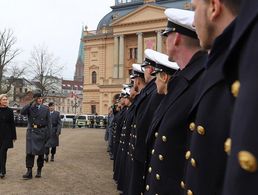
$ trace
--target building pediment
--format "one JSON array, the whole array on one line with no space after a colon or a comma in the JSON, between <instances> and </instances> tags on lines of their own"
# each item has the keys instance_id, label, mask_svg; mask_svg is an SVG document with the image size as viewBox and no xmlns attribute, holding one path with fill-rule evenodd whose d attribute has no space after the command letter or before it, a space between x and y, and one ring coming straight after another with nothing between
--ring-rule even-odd
<instances>
[{"instance_id":1,"label":"building pediment","mask_svg":"<svg viewBox=\"0 0 258 195\"><path fill-rule=\"evenodd\" d=\"M166 17L164 13L165 9L165 8L157 6L151 5L145 5L134 11L125 16L124 16L110 24L113 26L114 29L116 26L122 26L139 23L144 23L158 20L165 19L166 21Z\"/></svg>"}]
</instances>

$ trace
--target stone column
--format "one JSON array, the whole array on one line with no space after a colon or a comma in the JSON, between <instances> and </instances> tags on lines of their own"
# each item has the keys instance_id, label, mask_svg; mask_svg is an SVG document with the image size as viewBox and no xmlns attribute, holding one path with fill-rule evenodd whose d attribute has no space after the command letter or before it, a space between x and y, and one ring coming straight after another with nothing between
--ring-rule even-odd
<instances>
[{"instance_id":1,"label":"stone column","mask_svg":"<svg viewBox=\"0 0 258 195\"><path fill-rule=\"evenodd\" d=\"M158 52L162 52L162 35L160 30L155 32L158 34L157 35L157 50Z\"/></svg>"},{"instance_id":2,"label":"stone column","mask_svg":"<svg viewBox=\"0 0 258 195\"><path fill-rule=\"evenodd\" d=\"M119 74L118 76L118 62L119 64L118 59L118 51L119 53L118 45L119 39L118 41L118 36L114 36L114 59L113 74L113 78L118 78Z\"/></svg>"},{"instance_id":3,"label":"stone column","mask_svg":"<svg viewBox=\"0 0 258 195\"><path fill-rule=\"evenodd\" d=\"M118 73L119 77L117 78L123 78L124 74L124 35L120 35L119 46L119 66L118 70L119 68Z\"/></svg>"},{"instance_id":4,"label":"stone column","mask_svg":"<svg viewBox=\"0 0 258 195\"><path fill-rule=\"evenodd\" d=\"M142 37L143 33L142 32L138 32L140 33L137 33L138 38L137 43L137 63L142 63L143 59L143 51L142 53L143 49L143 35Z\"/></svg>"}]
</instances>

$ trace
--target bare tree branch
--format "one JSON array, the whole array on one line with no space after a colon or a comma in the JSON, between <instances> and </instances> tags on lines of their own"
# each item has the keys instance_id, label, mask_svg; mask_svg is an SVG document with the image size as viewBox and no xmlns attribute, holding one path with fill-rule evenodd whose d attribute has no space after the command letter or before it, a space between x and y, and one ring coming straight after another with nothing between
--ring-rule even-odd
<instances>
[{"instance_id":1,"label":"bare tree branch","mask_svg":"<svg viewBox=\"0 0 258 195\"><path fill-rule=\"evenodd\" d=\"M41 91L44 95L46 95L51 91L55 91L58 78L61 77L62 72L63 68L58 62L57 58L55 58L53 54L49 53L46 47L40 46L36 47L34 47L30 58L26 64L28 67L30 73L33 78L34 81L37 81L37 86Z\"/></svg>"},{"instance_id":2,"label":"bare tree branch","mask_svg":"<svg viewBox=\"0 0 258 195\"><path fill-rule=\"evenodd\" d=\"M3 92L3 85L7 84L6 83L3 79L4 73L15 57L20 53L19 49L15 49L14 46L16 43L16 38L15 38L12 30L10 29L5 29L2 31L0 31L0 93L6 92L6 90L5 88Z\"/></svg>"},{"instance_id":3,"label":"bare tree branch","mask_svg":"<svg viewBox=\"0 0 258 195\"><path fill-rule=\"evenodd\" d=\"M25 67L21 67L21 68L16 65L15 65L11 67L9 71L8 71L10 76L7 83L6 84L5 88L3 92L6 93L10 91L12 87L12 86L16 81L18 79L23 77L21 76L23 76L26 69ZM15 100L15 97L14 98Z\"/></svg>"}]
</instances>

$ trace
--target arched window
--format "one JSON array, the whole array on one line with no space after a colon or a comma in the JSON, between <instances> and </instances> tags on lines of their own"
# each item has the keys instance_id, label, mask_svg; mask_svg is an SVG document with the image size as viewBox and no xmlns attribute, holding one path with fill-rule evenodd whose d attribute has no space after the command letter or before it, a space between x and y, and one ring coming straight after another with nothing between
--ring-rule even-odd
<instances>
[{"instance_id":1,"label":"arched window","mask_svg":"<svg viewBox=\"0 0 258 195\"><path fill-rule=\"evenodd\" d=\"M97 74L94 70L92 73L92 84L96 84L97 82Z\"/></svg>"}]
</instances>

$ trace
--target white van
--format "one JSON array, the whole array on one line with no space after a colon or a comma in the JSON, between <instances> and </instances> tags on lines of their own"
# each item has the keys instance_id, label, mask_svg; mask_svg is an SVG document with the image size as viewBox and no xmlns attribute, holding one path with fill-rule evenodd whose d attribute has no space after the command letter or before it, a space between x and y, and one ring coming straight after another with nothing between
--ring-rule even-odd
<instances>
[{"instance_id":1,"label":"white van","mask_svg":"<svg viewBox=\"0 0 258 195\"><path fill-rule=\"evenodd\" d=\"M60 114L61 120L62 122L62 126L65 127L73 127L73 120L76 115L74 114Z\"/></svg>"},{"instance_id":2,"label":"white van","mask_svg":"<svg viewBox=\"0 0 258 195\"><path fill-rule=\"evenodd\" d=\"M73 114L60 114L61 118L61 121L64 122L66 121L73 122L73 118L77 115Z\"/></svg>"},{"instance_id":3,"label":"white van","mask_svg":"<svg viewBox=\"0 0 258 195\"><path fill-rule=\"evenodd\" d=\"M79 115L76 119L76 124L79 128L82 127L89 127L93 126L94 116L96 115Z\"/></svg>"}]
</instances>

